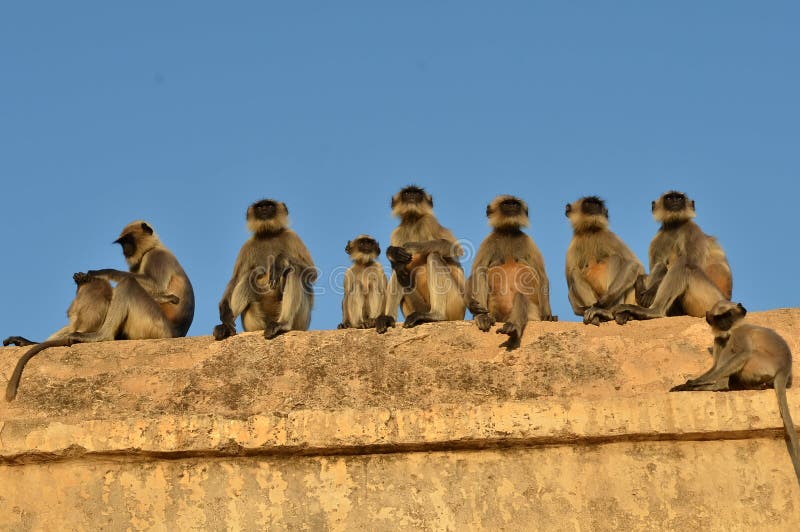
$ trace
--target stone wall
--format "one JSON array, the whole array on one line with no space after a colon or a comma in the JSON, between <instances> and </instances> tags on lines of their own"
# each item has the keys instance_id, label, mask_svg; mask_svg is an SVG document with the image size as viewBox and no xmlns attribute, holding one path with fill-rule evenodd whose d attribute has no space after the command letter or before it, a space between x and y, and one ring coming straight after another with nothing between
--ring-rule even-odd
<instances>
[{"instance_id":1,"label":"stone wall","mask_svg":"<svg viewBox=\"0 0 800 532\"><path fill-rule=\"evenodd\" d=\"M666 393L669 387L709 367L710 329L701 319L671 318L597 327L573 323L530 323L520 350L509 352L499 348L502 336L481 333L469 322L433 324L377 335L370 331L319 331L287 334L267 343L259 333L242 334L220 343L206 337L158 341L104 343L49 349L28 363L16 401L0 404L0 529L240 529L263 530L531 529L596 530L645 529L796 530L800 521L800 491L789 460L773 391ZM750 314L749 321L774 327L800 353L800 308ZM24 348L0 349L0 373L7 379ZM789 400L796 421L800 421L800 393L790 389Z\"/></svg>"}]
</instances>

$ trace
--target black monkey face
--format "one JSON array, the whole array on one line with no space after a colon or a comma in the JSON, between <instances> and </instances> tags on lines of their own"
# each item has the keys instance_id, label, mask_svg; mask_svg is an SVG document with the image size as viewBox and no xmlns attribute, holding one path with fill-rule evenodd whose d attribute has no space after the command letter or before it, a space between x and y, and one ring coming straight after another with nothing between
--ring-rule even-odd
<instances>
[{"instance_id":1,"label":"black monkey face","mask_svg":"<svg viewBox=\"0 0 800 532\"><path fill-rule=\"evenodd\" d=\"M682 193L674 191L671 191L663 195L662 201L664 208L669 211L675 212L685 210L688 199L686 195Z\"/></svg>"},{"instance_id":2,"label":"black monkey face","mask_svg":"<svg viewBox=\"0 0 800 532\"><path fill-rule=\"evenodd\" d=\"M268 220L273 218L276 216L278 207L276 202L272 200L261 200L261 201L254 203L252 207L252 211L255 218L259 220Z\"/></svg>"},{"instance_id":3,"label":"black monkey face","mask_svg":"<svg viewBox=\"0 0 800 532\"><path fill-rule=\"evenodd\" d=\"M356 242L356 246L359 251L366 254L373 254L377 257L380 253L379 245L377 241L371 238L359 238Z\"/></svg>"},{"instance_id":4,"label":"black monkey face","mask_svg":"<svg viewBox=\"0 0 800 532\"><path fill-rule=\"evenodd\" d=\"M718 330L727 331L738 321L744 318L747 312L741 303L735 303L723 300L716 303L711 310L706 312L706 320L709 325Z\"/></svg>"},{"instance_id":5,"label":"black monkey face","mask_svg":"<svg viewBox=\"0 0 800 532\"><path fill-rule=\"evenodd\" d=\"M521 214L527 214L527 210L519 199L514 197L509 197L502 200L499 205L500 212L504 215L509 216L515 216Z\"/></svg>"},{"instance_id":6,"label":"black monkey face","mask_svg":"<svg viewBox=\"0 0 800 532\"><path fill-rule=\"evenodd\" d=\"M427 193L422 188L415 186L408 186L401 190L399 194L399 198L401 202L409 204L418 204L428 200L429 203L432 203Z\"/></svg>"},{"instance_id":7,"label":"black monkey face","mask_svg":"<svg viewBox=\"0 0 800 532\"><path fill-rule=\"evenodd\" d=\"M121 244L124 257L129 258L135 255L137 250L136 239L132 234L128 233L115 240L114 243Z\"/></svg>"}]
</instances>

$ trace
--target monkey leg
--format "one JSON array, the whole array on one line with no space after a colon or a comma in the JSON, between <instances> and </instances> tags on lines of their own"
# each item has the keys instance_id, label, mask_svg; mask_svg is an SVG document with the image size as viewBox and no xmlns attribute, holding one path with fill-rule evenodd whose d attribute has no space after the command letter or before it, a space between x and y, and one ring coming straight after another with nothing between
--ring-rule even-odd
<instances>
[{"instance_id":1,"label":"monkey leg","mask_svg":"<svg viewBox=\"0 0 800 532\"><path fill-rule=\"evenodd\" d=\"M111 301L104 321L97 332L74 333L69 336L70 340L74 342L86 342L109 341L121 337L128 339L147 339L172 337L171 325L162 312L160 307L140 284L132 277L121 280L114 289Z\"/></svg>"},{"instance_id":2,"label":"monkey leg","mask_svg":"<svg viewBox=\"0 0 800 532\"><path fill-rule=\"evenodd\" d=\"M267 320L261 311L261 306L257 304L263 295L259 293L268 289L258 284L257 279L258 271L253 270L240 278L231 291L229 297L224 297L219 305L221 324L214 327L213 334L215 340L222 340L236 334L235 320L238 316L242 316L243 327L245 331L261 330L265 328Z\"/></svg>"},{"instance_id":3,"label":"monkey leg","mask_svg":"<svg viewBox=\"0 0 800 532\"><path fill-rule=\"evenodd\" d=\"M645 307L650 307L653 303L659 288L667 272L667 267L663 262L659 262L652 270L649 275L642 274L637 276L634 283L636 304Z\"/></svg>"},{"instance_id":4,"label":"monkey leg","mask_svg":"<svg viewBox=\"0 0 800 532\"><path fill-rule=\"evenodd\" d=\"M404 295L404 291L397 276L397 272L395 269L392 273L388 282L385 299L385 306L382 314L377 317L375 321L376 331L380 334L385 333L389 328L394 326L397 316L397 312Z\"/></svg>"},{"instance_id":5,"label":"monkey leg","mask_svg":"<svg viewBox=\"0 0 800 532\"><path fill-rule=\"evenodd\" d=\"M617 305L613 310L614 319L621 325L632 319L643 320L666 317L669 310L677 300L682 299L687 292L702 289L705 295L707 284L712 286L701 271L691 266L683 264L677 264L668 270L659 286L652 305L648 308L635 305L625 304ZM710 308L716 300L710 304L706 310ZM704 302L709 298L703 297Z\"/></svg>"},{"instance_id":6,"label":"monkey leg","mask_svg":"<svg viewBox=\"0 0 800 532\"><path fill-rule=\"evenodd\" d=\"M3 340L3 346L9 346L13 345L18 346L25 346L34 345L40 342L35 342L20 336L10 336Z\"/></svg>"},{"instance_id":7,"label":"monkey leg","mask_svg":"<svg viewBox=\"0 0 800 532\"><path fill-rule=\"evenodd\" d=\"M505 334L510 337L499 346L504 347L509 351L518 348L521 344L521 339L525 329L531 311L529 297L519 292L514 295L512 310L505 323L496 332L499 334ZM538 317L538 308L534 310Z\"/></svg>"},{"instance_id":8,"label":"monkey leg","mask_svg":"<svg viewBox=\"0 0 800 532\"><path fill-rule=\"evenodd\" d=\"M597 326L602 322L614 320L614 315L612 311L598 306L592 306L584 312L583 323L585 324L589 324Z\"/></svg>"},{"instance_id":9,"label":"monkey leg","mask_svg":"<svg viewBox=\"0 0 800 532\"><path fill-rule=\"evenodd\" d=\"M447 319L448 309L454 304L454 296L456 299L455 304L459 299L463 309L463 296L459 291L458 281L451 274L450 266L437 254L429 254L427 258L427 280L429 293L430 311L416 311L407 316L404 322L404 328L414 327L420 324L430 322L443 321ZM461 316L463 319L463 310Z\"/></svg>"},{"instance_id":10,"label":"monkey leg","mask_svg":"<svg viewBox=\"0 0 800 532\"><path fill-rule=\"evenodd\" d=\"M267 323L264 334L265 338L270 339L290 330L307 330L310 322L310 313L313 300L313 295L305 292L299 274L295 271L290 271L286 277L278 320Z\"/></svg>"}]
</instances>

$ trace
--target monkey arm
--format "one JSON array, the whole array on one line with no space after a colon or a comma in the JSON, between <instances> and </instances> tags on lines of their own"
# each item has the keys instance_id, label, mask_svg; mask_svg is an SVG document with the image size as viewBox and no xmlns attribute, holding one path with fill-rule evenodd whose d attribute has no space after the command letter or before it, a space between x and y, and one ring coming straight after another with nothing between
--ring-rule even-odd
<instances>
[{"instance_id":1,"label":"monkey arm","mask_svg":"<svg viewBox=\"0 0 800 532\"><path fill-rule=\"evenodd\" d=\"M467 307L473 316L489 313L488 306L488 294L489 290L488 283L488 270L485 266L474 265L473 270L467 281L466 298Z\"/></svg>"},{"instance_id":2,"label":"monkey arm","mask_svg":"<svg viewBox=\"0 0 800 532\"><path fill-rule=\"evenodd\" d=\"M618 261L617 275L611 282L605 294L598 299L596 305L606 309L622 298L634 285L637 279L639 272L639 265L636 261L626 260L619 256L608 259Z\"/></svg>"},{"instance_id":3,"label":"monkey arm","mask_svg":"<svg viewBox=\"0 0 800 532\"><path fill-rule=\"evenodd\" d=\"M407 242L402 246L405 250L414 254L418 253L425 254L430 254L435 253L444 258L457 259L463 255L463 251L456 241L441 238L432 240L424 241Z\"/></svg>"},{"instance_id":4,"label":"monkey arm","mask_svg":"<svg viewBox=\"0 0 800 532\"><path fill-rule=\"evenodd\" d=\"M597 299L594 291L578 270L573 270L568 278L568 297L574 313L579 316L583 316L588 309L595 304Z\"/></svg>"},{"instance_id":5,"label":"monkey arm","mask_svg":"<svg viewBox=\"0 0 800 532\"><path fill-rule=\"evenodd\" d=\"M538 273L540 277L539 288L539 302L540 314L542 321L558 321L557 316L553 316L550 303L550 298L549 281L545 271L543 269Z\"/></svg>"},{"instance_id":6,"label":"monkey arm","mask_svg":"<svg viewBox=\"0 0 800 532\"><path fill-rule=\"evenodd\" d=\"M166 293L166 286L159 286L159 283L153 278L147 275L143 274L128 272L112 269L102 269L100 270L90 270L86 273L89 276L119 283L126 279L134 279L152 296Z\"/></svg>"}]
</instances>

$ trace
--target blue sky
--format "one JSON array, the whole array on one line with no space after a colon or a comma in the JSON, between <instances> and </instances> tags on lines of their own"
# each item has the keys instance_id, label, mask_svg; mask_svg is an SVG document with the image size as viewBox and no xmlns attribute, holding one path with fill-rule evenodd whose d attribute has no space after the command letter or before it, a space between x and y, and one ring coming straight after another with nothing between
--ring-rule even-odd
<instances>
[{"instance_id":1,"label":"blue sky","mask_svg":"<svg viewBox=\"0 0 800 532\"><path fill-rule=\"evenodd\" d=\"M340 319L340 297L326 284L331 271L347 264L344 243L358 233L374 234L385 248L395 221L390 215L389 196L408 182L424 186L433 194L439 219L459 237L478 243L487 234L484 207L496 194L512 193L530 202L532 236L544 253L551 282L553 310L564 320L574 320L567 298L562 264L571 235L563 205L583 195L597 194L607 199L612 227L646 263L647 246L657 228L649 213L650 201L669 188L684 190L697 201L698 223L722 242L734 272L734 297L753 310L800 305L800 289L791 276L800 260L795 231L800 178L800 5L792 2L576 2L368 1L314 2L8 2L0 5L0 170L2 185L3 296L0 311L3 333L41 338L63 325L74 290L72 272L105 267L126 268L119 246L110 244L128 221L147 218L185 266L194 284L198 307L190 335L207 335L218 320L217 304L246 233L243 213L250 202L268 196L288 203L294 228L306 242L322 272L312 329L334 328Z\"/></svg>"}]
</instances>

